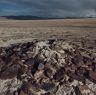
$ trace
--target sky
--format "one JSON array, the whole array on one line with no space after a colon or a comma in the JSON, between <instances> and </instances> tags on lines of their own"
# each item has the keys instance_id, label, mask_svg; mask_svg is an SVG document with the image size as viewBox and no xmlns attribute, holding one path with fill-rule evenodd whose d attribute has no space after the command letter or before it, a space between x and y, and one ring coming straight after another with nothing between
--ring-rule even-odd
<instances>
[{"instance_id":1,"label":"sky","mask_svg":"<svg viewBox=\"0 0 96 95\"><path fill-rule=\"evenodd\" d=\"M19 15L29 15L41 17L96 17L96 0L0 0L0 14L1 16L16 15L14 16Z\"/></svg>"}]
</instances>

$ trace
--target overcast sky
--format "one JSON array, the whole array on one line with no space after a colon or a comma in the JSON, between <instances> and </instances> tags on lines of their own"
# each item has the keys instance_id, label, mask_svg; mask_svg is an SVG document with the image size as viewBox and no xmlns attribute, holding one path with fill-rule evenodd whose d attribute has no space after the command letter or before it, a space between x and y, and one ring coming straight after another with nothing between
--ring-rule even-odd
<instances>
[{"instance_id":1,"label":"overcast sky","mask_svg":"<svg viewBox=\"0 0 96 95\"><path fill-rule=\"evenodd\" d=\"M0 15L31 15L35 16L48 17L83 17L81 16L85 17L87 16L96 17L96 0L0 0Z\"/></svg>"}]
</instances>

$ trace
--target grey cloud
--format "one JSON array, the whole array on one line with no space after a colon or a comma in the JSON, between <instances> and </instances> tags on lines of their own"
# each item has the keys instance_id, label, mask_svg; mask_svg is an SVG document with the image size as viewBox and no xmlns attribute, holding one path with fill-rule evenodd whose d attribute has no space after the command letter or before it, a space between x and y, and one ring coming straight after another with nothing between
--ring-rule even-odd
<instances>
[{"instance_id":1,"label":"grey cloud","mask_svg":"<svg viewBox=\"0 0 96 95\"><path fill-rule=\"evenodd\" d=\"M11 13L12 11L14 15L33 15L45 17L66 17L66 16L70 17L74 16L78 17L83 16L83 17L90 16L94 16L95 18L96 14L96 0L33 0L35 1L31 0L2 0L1 2L0 0L0 5L1 3L5 4L9 4L9 6L7 7L14 5L13 10L12 9L8 9L3 7L0 7L1 16L4 13L3 10L6 10L8 14L8 10L10 15L10 13L13 14ZM17 10L14 10L14 6L15 8ZM5 13L6 15L6 12Z\"/></svg>"}]
</instances>

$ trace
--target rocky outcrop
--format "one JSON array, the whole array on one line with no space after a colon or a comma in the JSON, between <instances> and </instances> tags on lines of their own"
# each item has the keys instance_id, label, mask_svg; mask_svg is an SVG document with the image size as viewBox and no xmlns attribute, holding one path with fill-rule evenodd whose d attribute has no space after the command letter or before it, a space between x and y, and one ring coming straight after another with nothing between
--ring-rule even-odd
<instances>
[{"instance_id":1,"label":"rocky outcrop","mask_svg":"<svg viewBox=\"0 0 96 95\"><path fill-rule=\"evenodd\" d=\"M67 42L61 39L56 40L52 39L52 40L43 41L39 41L35 40L31 42L13 44L8 47L1 47L0 50L0 95L96 95L96 50L93 45L93 47L89 48L90 47L83 44L85 43L80 42L79 45L74 43Z\"/></svg>"}]
</instances>

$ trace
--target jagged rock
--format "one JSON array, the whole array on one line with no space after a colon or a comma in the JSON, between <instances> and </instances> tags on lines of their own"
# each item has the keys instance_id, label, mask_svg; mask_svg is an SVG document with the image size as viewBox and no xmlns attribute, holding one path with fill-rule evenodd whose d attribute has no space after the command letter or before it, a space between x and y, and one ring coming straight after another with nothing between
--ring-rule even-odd
<instances>
[{"instance_id":1,"label":"jagged rock","mask_svg":"<svg viewBox=\"0 0 96 95\"><path fill-rule=\"evenodd\" d=\"M74 89L72 87L63 85L62 86L61 85L56 93L56 95L76 95Z\"/></svg>"},{"instance_id":2,"label":"jagged rock","mask_svg":"<svg viewBox=\"0 0 96 95\"><path fill-rule=\"evenodd\" d=\"M79 67L76 71L76 74L81 77L87 77L88 79L89 75L89 71L85 69L87 68L82 67Z\"/></svg>"},{"instance_id":3,"label":"jagged rock","mask_svg":"<svg viewBox=\"0 0 96 95\"><path fill-rule=\"evenodd\" d=\"M79 93L82 95L82 94L89 95L87 94L91 95L93 95L95 94L91 92L93 91L90 91L89 87L86 85L80 85L79 88L81 92Z\"/></svg>"},{"instance_id":4,"label":"jagged rock","mask_svg":"<svg viewBox=\"0 0 96 95\"><path fill-rule=\"evenodd\" d=\"M54 92L55 89L56 91L56 87L54 83L44 83L41 85L41 89L45 90L47 92Z\"/></svg>"},{"instance_id":5,"label":"jagged rock","mask_svg":"<svg viewBox=\"0 0 96 95\"><path fill-rule=\"evenodd\" d=\"M64 77L64 73L65 69L64 68L60 68L54 76L54 79L57 81L59 81L63 79Z\"/></svg>"},{"instance_id":6,"label":"jagged rock","mask_svg":"<svg viewBox=\"0 0 96 95\"><path fill-rule=\"evenodd\" d=\"M81 77L77 75L76 74L69 71L70 72L67 72L69 77L70 77L76 80L81 81L85 83L85 77Z\"/></svg>"},{"instance_id":7,"label":"jagged rock","mask_svg":"<svg viewBox=\"0 0 96 95\"><path fill-rule=\"evenodd\" d=\"M5 50L7 58L8 57L9 57L14 54L14 52L11 46L10 48L6 48Z\"/></svg>"},{"instance_id":8,"label":"jagged rock","mask_svg":"<svg viewBox=\"0 0 96 95\"><path fill-rule=\"evenodd\" d=\"M42 76L44 79L44 70L39 70L41 71L37 71L34 75L34 77L37 81L41 81L39 80L42 79Z\"/></svg>"},{"instance_id":9,"label":"jagged rock","mask_svg":"<svg viewBox=\"0 0 96 95\"><path fill-rule=\"evenodd\" d=\"M49 78L53 77L54 73L53 70L52 70L49 68L48 67L45 71L45 76L49 77Z\"/></svg>"},{"instance_id":10,"label":"jagged rock","mask_svg":"<svg viewBox=\"0 0 96 95\"><path fill-rule=\"evenodd\" d=\"M73 88L75 92L76 95L82 95L80 90L78 86L73 86Z\"/></svg>"},{"instance_id":11,"label":"jagged rock","mask_svg":"<svg viewBox=\"0 0 96 95\"><path fill-rule=\"evenodd\" d=\"M32 58L33 58L33 52L31 51L27 51L26 53L29 59Z\"/></svg>"}]
</instances>

